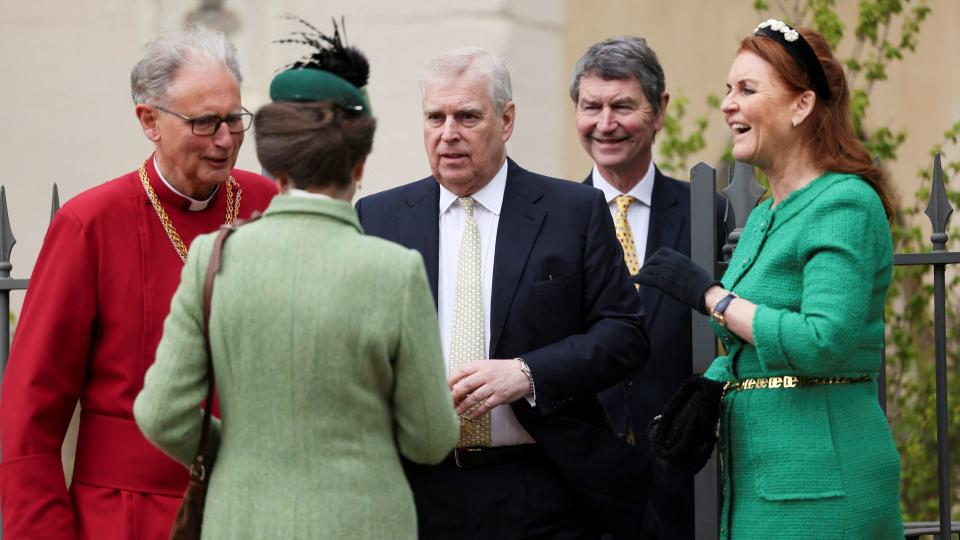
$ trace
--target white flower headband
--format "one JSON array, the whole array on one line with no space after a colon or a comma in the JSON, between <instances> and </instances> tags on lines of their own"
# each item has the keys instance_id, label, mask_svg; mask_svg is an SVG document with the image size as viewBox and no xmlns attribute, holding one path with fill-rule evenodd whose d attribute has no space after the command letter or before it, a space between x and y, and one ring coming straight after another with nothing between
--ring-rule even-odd
<instances>
[{"instance_id":1,"label":"white flower headband","mask_svg":"<svg viewBox=\"0 0 960 540\"><path fill-rule=\"evenodd\" d=\"M782 21L775 19L768 19L757 26L752 34L767 37L781 44L790 55L806 73L812 88L820 99L827 100L831 99L831 94L824 70L814 50L799 32Z\"/></svg>"},{"instance_id":2,"label":"white flower headband","mask_svg":"<svg viewBox=\"0 0 960 540\"><path fill-rule=\"evenodd\" d=\"M785 40L792 43L796 41L800 37L799 33L781 20L773 19L768 19L757 26L754 31L755 34L762 29L769 28L774 31L782 33Z\"/></svg>"}]
</instances>

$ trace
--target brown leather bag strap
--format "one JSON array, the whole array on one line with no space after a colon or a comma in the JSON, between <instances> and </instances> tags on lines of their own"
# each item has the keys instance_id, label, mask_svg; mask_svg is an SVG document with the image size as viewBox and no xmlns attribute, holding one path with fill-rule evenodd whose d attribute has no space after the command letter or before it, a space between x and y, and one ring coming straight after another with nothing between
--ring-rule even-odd
<instances>
[{"instance_id":1,"label":"brown leather bag strap","mask_svg":"<svg viewBox=\"0 0 960 540\"><path fill-rule=\"evenodd\" d=\"M205 276L203 295L204 341L207 361L208 383L207 394L204 403L204 412L201 431L201 437L197 452L190 469L191 476L202 483L206 481L206 462L215 386L215 376L210 345L209 325L214 279L220 268L223 246L228 236L242 225L255 221L260 218L260 214L256 212L247 220L238 220L232 225L222 225L214 242L213 250L210 257Z\"/></svg>"}]
</instances>

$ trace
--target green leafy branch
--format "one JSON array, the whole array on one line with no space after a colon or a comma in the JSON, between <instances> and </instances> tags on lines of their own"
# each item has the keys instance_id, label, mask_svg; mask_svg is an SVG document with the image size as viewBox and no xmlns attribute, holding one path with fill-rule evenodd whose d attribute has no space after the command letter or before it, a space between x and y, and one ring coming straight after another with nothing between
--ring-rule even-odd
<instances>
[{"instance_id":1,"label":"green leafy branch","mask_svg":"<svg viewBox=\"0 0 960 540\"><path fill-rule=\"evenodd\" d=\"M709 125L706 113L693 119L693 128L689 135L684 134L684 126L687 113L688 100L682 93L677 93L670 101L664 116L664 125L659 135L660 141L658 145L659 156L657 160L657 165L662 171L673 174L681 174L689 170L689 160L691 155L705 148L706 142L704 135ZM709 110L717 109L721 100L715 95L711 94L706 97L706 104Z\"/></svg>"},{"instance_id":2,"label":"green leafy branch","mask_svg":"<svg viewBox=\"0 0 960 540\"><path fill-rule=\"evenodd\" d=\"M901 479L901 503L905 519L920 521L934 520L938 510L936 446L934 321L932 315L933 288L930 282L929 268L925 266L907 266L896 268L886 307L886 363L888 402L887 414L892 427L902 463L907 464ZM926 252L931 250L930 236L923 233L929 223L921 208L929 200L932 177L930 164L925 164L918 172L921 185L912 204L901 207L893 228L894 245L897 252ZM960 190L951 188L950 179L960 174L960 143L960 121L945 131L943 141L932 148L929 154L941 153L948 198L955 207L960 206ZM960 307L956 293L960 278L954 270L948 273L946 311L947 325L947 368L949 373L956 373L960 363L960 342L957 323ZM960 448L960 386L954 381L949 390L948 444L953 448ZM949 470L954 500L960 497L960 463L955 458ZM949 231L948 250L960 250L960 226L952 226Z\"/></svg>"}]
</instances>

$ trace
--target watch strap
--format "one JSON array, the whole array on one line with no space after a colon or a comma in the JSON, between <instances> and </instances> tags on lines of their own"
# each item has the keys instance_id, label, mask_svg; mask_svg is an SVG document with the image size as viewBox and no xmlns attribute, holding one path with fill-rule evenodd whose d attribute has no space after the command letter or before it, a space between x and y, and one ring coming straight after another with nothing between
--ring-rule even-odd
<instances>
[{"instance_id":1,"label":"watch strap","mask_svg":"<svg viewBox=\"0 0 960 540\"><path fill-rule=\"evenodd\" d=\"M729 293L717 303L714 307L712 311L714 313L723 314L726 310L733 299L737 298L737 295L733 293Z\"/></svg>"},{"instance_id":2,"label":"watch strap","mask_svg":"<svg viewBox=\"0 0 960 540\"><path fill-rule=\"evenodd\" d=\"M711 312L711 317L721 326L726 327L725 312L732 300L738 297L733 293L729 293L719 301L716 304Z\"/></svg>"}]
</instances>

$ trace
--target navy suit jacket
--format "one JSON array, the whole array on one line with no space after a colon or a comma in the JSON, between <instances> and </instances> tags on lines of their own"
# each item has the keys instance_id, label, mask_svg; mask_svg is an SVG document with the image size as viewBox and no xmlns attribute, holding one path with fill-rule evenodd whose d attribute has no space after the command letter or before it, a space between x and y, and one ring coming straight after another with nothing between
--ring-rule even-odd
<instances>
[{"instance_id":1,"label":"navy suit jacket","mask_svg":"<svg viewBox=\"0 0 960 540\"><path fill-rule=\"evenodd\" d=\"M644 454L648 454L647 426L654 416L660 413L681 382L692 375L692 310L666 295L659 288L640 286L639 292L645 311L645 322L650 342L650 359L643 370L630 374L623 383L600 393L600 399L621 437L625 434L628 420L632 422L637 446ZM652 193L645 257L649 258L659 247L668 247L689 256L691 251L690 208L690 184L664 175L655 167L655 179ZM645 533L651 537L682 539L693 538L693 477L670 475L656 468L651 499L660 523L656 525L646 524ZM726 239L726 198L717 196L718 225L718 251ZM583 183L592 186L592 172Z\"/></svg>"},{"instance_id":2,"label":"navy suit jacket","mask_svg":"<svg viewBox=\"0 0 960 540\"><path fill-rule=\"evenodd\" d=\"M650 470L647 460L617 437L595 395L603 389L616 384L645 364L649 345L644 329L641 303L629 278L602 193L584 185L530 173L509 160L507 178L497 237L493 276L490 347L492 359L522 357L530 367L536 386L536 408L522 399L511 404L517 418L608 531L619 537L636 537L647 498ZM364 231L418 250L423 256L435 299L437 292L439 229L439 185L430 177L359 200L356 206Z\"/></svg>"}]
</instances>

